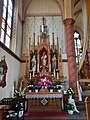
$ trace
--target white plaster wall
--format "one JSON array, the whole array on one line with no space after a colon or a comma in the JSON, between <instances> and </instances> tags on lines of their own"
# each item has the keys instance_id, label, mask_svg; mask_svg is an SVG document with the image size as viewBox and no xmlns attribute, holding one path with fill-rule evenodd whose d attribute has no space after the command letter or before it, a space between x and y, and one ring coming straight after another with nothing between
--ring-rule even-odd
<instances>
[{"instance_id":1,"label":"white plaster wall","mask_svg":"<svg viewBox=\"0 0 90 120\"><path fill-rule=\"evenodd\" d=\"M26 10L26 16L24 24L23 37L23 47L22 54L26 53L29 46L29 38L31 38L31 44L33 44L33 34L35 31L35 36L36 46L37 44L37 38L39 34L40 36L40 27L42 24L42 17L44 16L46 20L46 24L48 27L50 38L50 44L52 44L52 32L54 32L54 36L55 44L56 46L57 36L59 40L59 49L61 48L63 53L65 53L65 35L63 21L63 1L61 0L32 0L28 6Z\"/></svg>"},{"instance_id":2,"label":"white plaster wall","mask_svg":"<svg viewBox=\"0 0 90 120\"><path fill-rule=\"evenodd\" d=\"M22 25L19 19L18 20L17 32L17 36L16 49L16 53L15 54L20 57L21 55L21 51L22 53L21 49L22 43Z\"/></svg>"},{"instance_id":3,"label":"white plaster wall","mask_svg":"<svg viewBox=\"0 0 90 120\"><path fill-rule=\"evenodd\" d=\"M68 62L63 62L62 65L62 74L63 76L67 76L68 79Z\"/></svg>"},{"instance_id":4,"label":"white plaster wall","mask_svg":"<svg viewBox=\"0 0 90 120\"><path fill-rule=\"evenodd\" d=\"M18 16L17 20L18 18L17 22L17 26L16 30L17 28L16 33L16 53L15 54L20 57L21 56L21 52L22 40L22 20L21 22L22 18L22 0L19 0L18 3Z\"/></svg>"},{"instance_id":5,"label":"white plaster wall","mask_svg":"<svg viewBox=\"0 0 90 120\"><path fill-rule=\"evenodd\" d=\"M42 24L42 17L40 16L38 17L26 17L24 26L23 35L24 35L23 38L23 52L24 54L29 47L29 38L31 38L31 46L33 43L33 34L35 31L35 43L37 46L38 38L38 34L40 37L40 27ZM54 32L54 35L55 45L57 45L57 38L58 36L59 44L59 50L61 47L62 51L65 45L63 42L64 42L64 30L63 25L62 16L52 16L54 17L49 16L45 16L46 22L47 27L48 25L48 32L50 43L51 46L52 44L52 32Z\"/></svg>"},{"instance_id":6,"label":"white plaster wall","mask_svg":"<svg viewBox=\"0 0 90 120\"><path fill-rule=\"evenodd\" d=\"M20 71L20 62L18 61L14 58L1 48L0 49L0 59L1 61L1 57L5 55L6 59L6 61L8 68L6 78L6 87L3 87L5 88L0 87L0 99L4 98L5 97L11 97L12 95L12 93L14 81L17 81L18 82Z\"/></svg>"}]
</instances>

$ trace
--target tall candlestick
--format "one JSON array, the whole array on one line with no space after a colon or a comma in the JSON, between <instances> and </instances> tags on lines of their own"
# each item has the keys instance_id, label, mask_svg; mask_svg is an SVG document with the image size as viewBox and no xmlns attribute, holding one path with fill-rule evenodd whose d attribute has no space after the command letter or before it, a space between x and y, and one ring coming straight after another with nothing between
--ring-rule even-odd
<instances>
[{"instance_id":1,"label":"tall candlestick","mask_svg":"<svg viewBox=\"0 0 90 120\"><path fill-rule=\"evenodd\" d=\"M57 71L57 79L59 79L59 75Z\"/></svg>"},{"instance_id":2,"label":"tall candlestick","mask_svg":"<svg viewBox=\"0 0 90 120\"><path fill-rule=\"evenodd\" d=\"M38 46L39 44L39 34L38 36Z\"/></svg>"},{"instance_id":3,"label":"tall candlestick","mask_svg":"<svg viewBox=\"0 0 90 120\"><path fill-rule=\"evenodd\" d=\"M31 71L30 73L30 81L31 79Z\"/></svg>"},{"instance_id":4,"label":"tall candlestick","mask_svg":"<svg viewBox=\"0 0 90 120\"><path fill-rule=\"evenodd\" d=\"M12 88L12 99L14 96L14 85Z\"/></svg>"},{"instance_id":5,"label":"tall candlestick","mask_svg":"<svg viewBox=\"0 0 90 120\"><path fill-rule=\"evenodd\" d=\"M33 76L34 78L34 74L35 74L33 70Z\"/></svg>"},{"instance_id":6,"label":"tall candlestick","mask_svg":"<svg viewBox=\"0 0 90 120\"><path fill-rule=\"evenodd\" d=\"M54 71L54 78L56 76L55 72L55 68Z\"/></svg>"}]
</instances>

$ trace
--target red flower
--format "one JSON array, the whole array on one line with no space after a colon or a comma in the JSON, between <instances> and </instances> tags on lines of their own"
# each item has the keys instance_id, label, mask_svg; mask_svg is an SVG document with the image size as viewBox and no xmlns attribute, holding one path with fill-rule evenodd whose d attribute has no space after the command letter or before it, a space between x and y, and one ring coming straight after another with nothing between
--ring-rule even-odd
<instances>
[{"instance_id":1,"label":"red flower","mask_svg":"<svg viewBox=\"0 0 90 120\"><path fill-rule=\"evenodd\" d=\"M52 80L50 76L45 75L43 76L38 76L36 80L35 79L35 84L37 85L44 86L42 85L47 86L52 85Z\"/></svg>"}]
</instances>

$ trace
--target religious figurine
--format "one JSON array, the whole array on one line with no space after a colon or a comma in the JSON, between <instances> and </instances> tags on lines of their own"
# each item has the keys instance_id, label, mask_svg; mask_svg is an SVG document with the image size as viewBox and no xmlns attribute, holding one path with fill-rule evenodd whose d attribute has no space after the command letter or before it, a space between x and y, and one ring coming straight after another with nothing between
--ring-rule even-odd
<instances>
[{"instance_id":1,"label":"religious figurine","mask_svg":"<svg viewBox=\"0 0 90 120\"><path fill-rule=\"evenodd\" d=\"M31 61L32 63L32 71L35 72L36 70L36 59L35 55L34 55Z\"/></svg>"},{"instance_id":2,"label":"religious figurine","mask_svg":"<svg viewBox=\"0 0 90 120\"><path fill-rule=\"evenodd\" d=\"M52 69L55 70L56 70L56 59L57 61L55 54L52 58Z\"/></svg>"},{"instance_id":3,"label":"religious figurine","mask_svg":"<svg viewBox=\"0 0 90 120\"><path fill-rule=\"evenodd\" d=\"M47 56L45 52L43 52L43 54L41 58L42 63L42 67L43 65L45 68L47 61Z\"/></svg>"}]
</instances>

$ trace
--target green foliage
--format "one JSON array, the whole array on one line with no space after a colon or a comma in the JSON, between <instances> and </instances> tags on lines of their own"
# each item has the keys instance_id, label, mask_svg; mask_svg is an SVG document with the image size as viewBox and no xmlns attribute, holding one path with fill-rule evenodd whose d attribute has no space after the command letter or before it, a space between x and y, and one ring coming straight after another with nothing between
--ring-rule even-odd
<instances>
[{"instance_id":1,"label":"green foliage","mask_svg":"<svg viewBox=\"0 0 90 120\"><path fill-rule=\"evenodd\" d=\"M69 110L73 110L74 109L74 105L70 103L68 103L66 107L68 111Z\"/></svg>"},{"instance_id":2,"label":"green foliage","mask_svg":"<svg viewBox=\"0 0 90 120\"><path fill-rule=\"evenodd\" d=\"M35 85L35 83L33 79L29 80L28 86L29 85Z\"/></svg>"},{"instance_id":3,"label":"green foliage","mask_svg":"<svg viewBox=\"0 0 90 120\"><path fill-rule=\"evenodd\" d=\"M54 86L61 85L61 82L57 80L53 82L53 84Z\"/></svg>"},{"instance_id":4,"label":"green foliage","mask_svg":"<svg viewBox=\"0 0 90 120\"><path fill-rule=\"evenodd\" d=\"M68 88L67 93L69 95L70 95L74 96L74 92L72 88Z\"/></svg>"}]
</instances>

